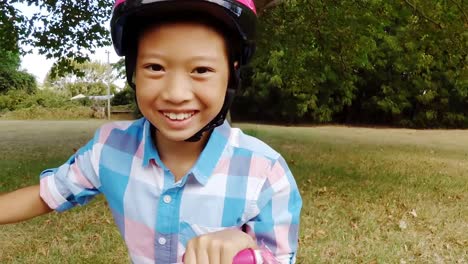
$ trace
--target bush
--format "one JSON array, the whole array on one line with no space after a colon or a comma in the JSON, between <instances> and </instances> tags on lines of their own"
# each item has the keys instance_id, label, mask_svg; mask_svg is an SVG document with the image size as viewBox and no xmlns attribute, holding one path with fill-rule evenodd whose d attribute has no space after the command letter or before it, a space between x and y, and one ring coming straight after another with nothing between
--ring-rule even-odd
<instances>
[{"instance_id":1,"label":"bush","mask_svg":"<svg viewBox=\"0 0 468 264\"><path fill-rule=\"evenodd\" d=\"M34 92L37 88L37 84L34 76L26 72L8 69L0 68L0 93L5 93L10 90L21 90L30 93Z\"/></svg>"},{"instance_id":2,"label":"bush","mask_svg":"<svg viewBox=\"0 0 468 264\"><path fill-rule=\"evenodd\" d=\"M55 108L47 108L40 106L31 106L33 107L23 108L14 111L6 112L2 115L2 118L7 119L12 119L27 120L34 119L49 120L86 119L93 118L93 111L90 107L79 106Z\"/></svg>"},{"instance_id":3,"label":"bush","mask_svg":"<svg viewBox=\"0 0 468 264\"><path fill-rule=\"evenodd\" d=\"M21 90L11 90L6 93L7 94L0 95L0 110L7 110L11 111L21 107L21 105L26 99L29 95L25 91Z\"/></svg>"},{"instance_id":4,"label":"bush","mask_svg":"<svg viewBox=\"0 0 468 264\"><path fill-rule=\"evenodd\" d=\"M121 105L125 105L128 107L127 109L131 110L134 118L141 118L142 116L141 112L139 110L136 100L135 96L135 92L132 88L127 85L126 85L124 89L115 95L111 102L113 106L116 105L116 106Z\"/></svg>"},{"instance_id":5,"label":"bush","mask_svg":"<svg viewBox=\"0 0 468 264\"><path fill-rule=\"evenodd\" d=\"M6 93L0 96L0 110L7 110L11 111L24 108L39 107L50 108L54 108L73 107L86 105L86 101L73 101L68 98L61 95L53 91L47 90L37 90L34 94L29 94L23 90L11 90Z\"/></svg>"},{"instance_id":6,"label":"bush","mask_svg":"<svg viewBox=\"0 0 468 264\"><path fill-rule=\"evenodd\" d=\"M0 114L2 118L11 119L80 119L95 118L96 111L91 106L97 103L87 98L77 100L70 100L69 97L51 90L37 90L34 94L29 94L22 90L11 90L4 94L0 94ZM131 104L125 105L113 106L113 110L128 110L135 119L141 117L134 99ZM132 118L127 115L123 118ZM120 114L120 118L124 117Z\"/></svg>"},{"instance_id":7,"label":"bush","mask_svg":"<svg viewBox=\"0 0 468 264\"><path fill-rule=\"evenodd\" d=\"M135 91L127 85L126 85L124 89L116 94L115 95L112 99L112 105L129 105L134 103L135 99Z\"/></svg>"}]
</instances>

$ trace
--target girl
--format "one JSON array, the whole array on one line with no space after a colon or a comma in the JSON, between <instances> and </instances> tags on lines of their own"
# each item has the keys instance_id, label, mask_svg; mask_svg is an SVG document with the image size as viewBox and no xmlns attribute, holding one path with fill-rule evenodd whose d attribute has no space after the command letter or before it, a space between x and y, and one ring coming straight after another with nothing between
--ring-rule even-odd
<instances>
[{"instance_id":1,"label":"girl","mask_svg":"<svg viewBox=\"0 0 468 264\"><path fill-rule=\"evenodd\" d=\"M61 212L78 204L83 205L96 195L102 193L107 200L117 226L127 246L133 263L180 263L184 257L184 263L231 263L237 253L246 248L267 247L281 263L294 263L297 250L299 218L302 201L292 174L281 155L259 140L244 134L238 129L230 127L225 118L240 80L239 76L240 66L245 65L253 55L256 14L253 2L245 0L117 0L113 10L111 33L116 53L125 57L127 81L135 89L138 106L144 117L134 122L116 122L104 125L95 134L94 138L61 166L41 173L40 185L21 189L0 197L0 212L10 212L0 216L0 223L17 222L55 210Z\"/></svg>"}]
</instances>

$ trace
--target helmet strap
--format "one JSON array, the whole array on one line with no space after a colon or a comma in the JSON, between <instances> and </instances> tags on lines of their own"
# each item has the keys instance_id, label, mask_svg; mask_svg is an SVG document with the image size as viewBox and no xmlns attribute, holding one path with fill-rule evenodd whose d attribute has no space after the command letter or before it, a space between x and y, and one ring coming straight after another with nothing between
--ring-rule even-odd
<instances>
[{"instance_id":1,"label":"helmet strap","mask_svg":"<svg viewBox=\"0 0 468 264\"><path fill-rule=\"evenodd\" d=\"M228 88L226 94L223 106L221 110L218 114L213 120L191 137L185 140L187 142L195 142L199 141L202 137L204 132L211 131L218 126L222 125L223 124L233 100L234 99L236 90L231 88Z\"/></svg>"},{"instance_id":2,"label":"helmet strap","mask_svg":"<svg viewBox=\"0 0 468 264\"><path fill-rule=\"evenodd\" d=\"M132 54L127 54L129 55L125 56L125 66L127 82L132 89L136 91L136 87L135 85L134 78L136 63L136 55Z\"/></svg>"}]
</instances>

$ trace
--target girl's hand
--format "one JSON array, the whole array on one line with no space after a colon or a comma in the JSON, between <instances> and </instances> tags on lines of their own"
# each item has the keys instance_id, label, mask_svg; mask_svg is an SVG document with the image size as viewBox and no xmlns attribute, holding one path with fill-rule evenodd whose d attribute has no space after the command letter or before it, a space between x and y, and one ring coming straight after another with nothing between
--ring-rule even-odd
<instances>
[{"instance_id":1,"label":"girl's hand","mask_svg":"<svg viewBox=\"0 0 468 264\"><path fill-rule=\"evenodd\" d=\"M250 248L257 248L257 245L251 237L245 233L237 229L230 229L211 233L196 237L190 240L187 244L184 260L184 264L232 264L234 256L243 249Z\"/></svg>"}]
</instances>

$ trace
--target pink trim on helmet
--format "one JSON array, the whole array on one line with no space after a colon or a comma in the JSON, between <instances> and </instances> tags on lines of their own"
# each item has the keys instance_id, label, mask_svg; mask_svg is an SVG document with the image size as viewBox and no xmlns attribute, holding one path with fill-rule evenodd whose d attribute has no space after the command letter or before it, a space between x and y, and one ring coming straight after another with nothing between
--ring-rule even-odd
<instances>
[{"instance_id":1,"label":"pink trim on helmet","mask_svg":"<svg viewBox=\"0 0 468 264\"><path fill-rule=\"evenodd\" d=\"M114 6L115 7L122 3L126 1L127 0L116 0Z\"/></svg>"},{"instance_id":2,"label":"pink trim on helmet","mask_svg":"<svg viewBox=\"0 0 468 264\"><path fill-rule=\"evenodd\" d=\"M255 5L253 1L254 0L236 0L246 6L250 9L256 14L257 14ZM126 1L127 0L116 0L114 6L115 7Z\"/></svg>"},{"instance_id":3,"label":"pink trim on helmet","mask_svg":"<svg viewBox=\"0 0 468 264\"><path fill-rule=\"evenodd\" d=\"M253 1L254 0L236 0L239 2L243 4L248 7L256 14L257 14L255 5Z\"/></svg>"}]
</instances>

